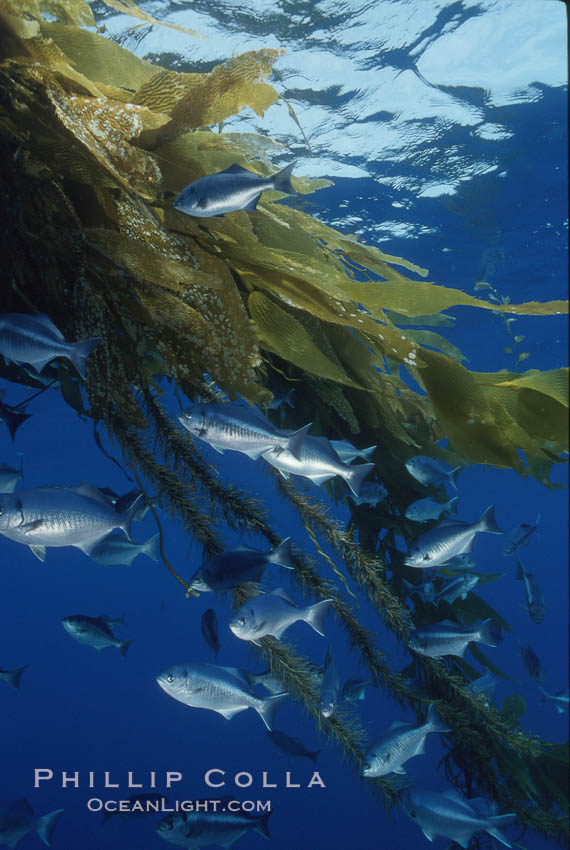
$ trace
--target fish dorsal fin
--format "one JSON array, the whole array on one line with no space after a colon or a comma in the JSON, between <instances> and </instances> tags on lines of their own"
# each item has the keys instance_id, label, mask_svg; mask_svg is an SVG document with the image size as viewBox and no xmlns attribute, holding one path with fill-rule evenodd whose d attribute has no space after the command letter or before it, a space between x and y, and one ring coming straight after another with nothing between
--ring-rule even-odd
<instances>
[{"instance_id":1,"label":"fish dorsal fin","mask_svg":"<svg viewBox=\"0 0 570 850\"><path fill-rule=\"evenodd\" d=\"M282 588L276 588L275 590L271 591L270 595L280 598L292 606L296 608L298 607L296 604L287 594Z\"/></svg>"},{"instance_id":2,"label":"fish dorsal fin","mask_svg":"<svg viewBox=\"0 0 570 850\"><path fill-rule=\"evenodd\" d=\"M248 170L236 163L234 163L226 169L218 173L221 174L246 174L255 176L259 176Z\"/></svg>"},{"instance_id":3,"label":"fish dorsal fin","mask_svg":"<svg viewBox=\"0 0 570 850\"><path fill-rule=\"evenodd\" d=\"M55 336L61 341L65 341L64 337L60 330L54 324L47 314L38 314L34 316L35 320L39 322Z\"/></svg>"},{"instance_id":4,"label":"fish dorsal fin","mask_svg":"<svg viewBox=\"0 0 570 850\"><path fill-rule=\"evenodd\" d=\"M232 551L237 552L241 552L245 551L250 552L256 552L260 551L256 549L247 545L240 545L238 546Z\"/></svg>"},{"instance_id":5,"label":"fish dorsal fin","mask_svg":"<svg viewBox=\"0 0 570 850\"><path fill-rule=\"evenodd\" d=\"M465 808L471 809L471 801L462 796L459 792L454 789L449 789L441 793L443 797L444 796L456 804L460 805Z\"/></svg>"},{"instance_id":6,"label":"fish dorsal fin","mask_svg":"<svg viewBox=\"0 0 570 850\"><path fill-rule=\"evenodd\" d=\"M469 524L463 521L456 519L452 517L446 517L439 522L438 527L456 526L459 527L467 527Z\"/></svg>"},{"instance_id":7,"label":"fish dorsal fin","mask_svg":"<svg viewBox=\"0 0 570 850\"><path fill-rule=\"evenodd\" d=\"M400 720L396 720L389 726L389 730L394 730L398 728L407 727L414 725L404 721Z\"/></svg>"},{"instance_id":8,"label":"fish dorsal fin","mask_svg":"<svg viewBox=\"0 0 570 850\"><path fill-rule=\"evenodd\" d=\"M97 488L89 482L82 482L81 484L71 488L75 493L103 504L108 507L110 503L108 498Z\"/></svg>"},{"instance_id":9,"label":"fish dorsal fin","mask_svg":"<svg viewBox=\"0 0 570 850\"><path fill-rule=\"evenodd\" d=\"M459 624L447 619L439 621L436 625L451 627L459 630L462 628Z\"/></svg>"}]
</instances>

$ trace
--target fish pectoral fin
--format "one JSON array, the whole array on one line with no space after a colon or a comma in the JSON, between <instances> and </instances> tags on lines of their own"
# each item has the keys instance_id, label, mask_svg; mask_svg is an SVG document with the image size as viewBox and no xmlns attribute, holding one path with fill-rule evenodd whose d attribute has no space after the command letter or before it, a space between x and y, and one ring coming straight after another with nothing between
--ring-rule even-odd
<instances>
[{"instance_id":1,"label":"fish pectoral fin","mask_svg":"<svg viewBox=\"0 0 570 850\"><path fill-rule=\"evenodd\" d=\"M236 714L248 709L248 706L239 706L239 707L228 709L214 709L217 713L221 714L224 718L229 720L233 718Z\"/></svg>"},{"instance_id":2,"label":"fish pectoral fin","mask_svg":"<svg viewBox=\"0 0 570 850\"><path fill-rule=\"evenodd\" d=\"M29 549L30 548L32 552L40 561L44 562L46 558L46 547L41 545L30 545Z\"/></svg>"}]
</instances>

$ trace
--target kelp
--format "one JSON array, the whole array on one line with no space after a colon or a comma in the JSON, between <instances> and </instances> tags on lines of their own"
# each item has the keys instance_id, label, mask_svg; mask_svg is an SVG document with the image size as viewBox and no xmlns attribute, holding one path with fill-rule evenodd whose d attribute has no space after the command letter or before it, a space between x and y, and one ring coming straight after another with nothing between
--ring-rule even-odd
<instances>
[{"instance_id":1,"label":"kelp","mask_svg":"<svg viewBox=\"0 0 570 850\"><path fill-rule=\"evenodd\" d=\"M393 632L403 647L414 626L441 613L420 605L413 616L402 602L402 579L410 575L395 544L396 534L410 540L418 531L404 516L406 504L427 492L406 473L405 459L420 452L459 466L475 462L515 470L550 485L551 470L567 449L568 370L480 373L468 370L461 350L438 331L455 323L444 310L454 307L492 311L503 316L559 314L567 309L565 302L513 304L486 300L427 281L428 271L342 234L293 207L278 204L279 193L264 192L255 212L238 211L222 219L194 219L173 209L170 197L194 179L237 163L263 176L273 173L283 148L271 139L251 133L214 132L225 119L249 107L262 116L280 96L270 81L278 50L261 50L236 56L205 74L175 72L138 58L95 31L88 4L2 0L0 18L5 35L0 56L0 148L9 167L0 174L3 196L11 215L2 233L6 273L5 310L47 312L68 339L100 335L103 340L89 359L84 388L68 366L49 371L67 404L105 429L141 481L146 479L166 509L210 556L222 550L222 526L278 544L281 537L259 499L222 481L190 438L174 425L161 401L160 375L175 381L176 391L192 398L238 399L266 406L286 380L296 387L296 408L284 413L286 427L299 427L312 418L315 431L331 438L355 434L360 445L379 444L374 477L385 482L390 494L376 510L351 504L348 529L332 518L324 507L275 474L278 492L295 507L308 533L312 556L295 549L293 581L304 596L333 599L333 611L370 679L420 718L433 700L452 731L444 740L448 776L459 786L487 793L505 811L515 811L522 824L563 842L568 830L558 813L564 798L544 771L556 776L568 755L519 728L514 710L503 713L469 690L472 666L414 657L410 675L395 671L375 635L361 625L354 601L355 590L378 612L378 625ZM259 651L271 669L360 772L363 731L350 715L322 719L309 678L308 660L283 642L265 638ZM476 594L451 606L452 617L467 624L488 616L507 630L510 625ZM107 3L150 25L164 25L125 0ZM299 193L314 192L328 181L292 177ZM386 781L366 784L392 805L394 787ZM29 381L28 373L11 365L0 369L10 380ZM474 643L470 650L480 663L502 676ZM407 385L406 372L419 384L419 392ZM328 491L338 497L343 486L336 483ZM436 444L447 436L448 449Z\"/></svg>"}]
</instances>

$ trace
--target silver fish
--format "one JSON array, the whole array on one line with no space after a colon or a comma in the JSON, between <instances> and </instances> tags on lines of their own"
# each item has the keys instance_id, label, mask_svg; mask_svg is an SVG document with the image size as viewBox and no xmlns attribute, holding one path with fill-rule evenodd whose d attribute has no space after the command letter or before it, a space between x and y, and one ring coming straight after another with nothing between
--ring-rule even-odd
<instances>
[{"instance_id":1,"label":"silver fish","mask_svg":"<svg viewBox=\"0 0 570 850\"><path fill-rule=\"evenodd\" d=\"M219 800L216 810L212 810L212 798L198 802L194 811L172 813L168 815L157 824L156 829L160 837L173 844L190 849L213 845L221 846L228 848L246 832L257 831L265 837L270 838L268 823L271 810L261 815L246 814L234 805L235 811L231 811L228 803L234 798L224 798Z\"/></svg>"},{"instance_id":2,"label":"silver fish","mask_svg":"<svg viewBox=\"0 0 570 850\"><path fill-rule=\"evenodd\" d=\"M383 501L387 495L387 491L382 483L374 481L364 481L360 487L358 496L352 495L349 497L359 506L366 504L374 506Z\"/></svg>"},{"instance_id":3,"label":"silver fish","mask_svg":"<svg viewBox=\"0 0 570 850\"><path fill-rule=\"evenodd\" d=\"M5 845L11 848L16 848L20 841L28 834L35 831L46 845L50 845L54 829L63 809L56 810L44 816L37 817L26 799L0 801L0 845Z\"/></svg>"},{"instance_id":4,"label":"silver fish","mask_svg":"<svg viewBox=\"0 0 570 850\"><path fill-rule=\"evenodd\" d=\"M298 458L290 451L274 448L264 452L262 456L266 461L276 468L287 478L292 474L299 475L310 479L315 484L319 485L337 475L342 477L350 488L353 494L357 496L364 480L374 467L372 463L353 466L343 463L326 438L307 436L303 441Z\"/></svg>"},{"instance_id":5,"label":"silver fish","mask_svg":"<svg viewBox=\"0 0 570 850\"><path fill-rule=\"evenodd\" d=\"M568 711L570 693L568 689L561 691L554 695L548 693L543 688L539 686L539 690L541 693L541 703L552 702L559 714L564 713Z\"/></svg>"},{"instance_id":6,"label":"silver fish","mask_svg":"<svg viewBox=\"0 0 570 850\"><path fill-rule=\"evenodd\" d=\"M215 659L221 647L219 640L218 620L214 610L210 608L203 613L201 620L201 632L207 644L214 652L214 657ZM283 691L280 687L278 692Z\"/></svg>"},{"instance_id":7,"label":"silver fish","mask_svg":"<svg viewBox=\"0 0 570 850\"><path fill-rule=\"evenodd\" d=\"M430 498L426 498L418 500L409 505L405 512L405 517L416 522L426 522L432 520L438 520L444 513L457 510L457 505L458 497L454 497L445 503L440 503Z\"/></svg>"},{"instance_id":8,"label":"silver fish","mask_svg":"<svg viewBox=\"0 0 570 850\"><path fill-rule=\"evenodd\" d=\"M206 217L221 216L237 210L255 210L262 192L268 190L274 190L289 195L298 195L290 180L295 163L292 163L269 177L263 177L235 164L224 170L201 178L186 186L174 200L174 208L188 215L196 217Z\"/></svg>"},{"instance_id":9,"label":"silver fish","mask_svg":"<svg viewBox=\"0 0 570 850\"><path fill-rule=\"evenodd\" d=\"M424 604L435 604L436 594L435 585L433 581L428 581L422 582L418 585L414 585L405 579L402 579L402 583L406 591L406 599L407 599L414 595L418 596Z\"/></svg>"},{"instance_id":10,"label":"silver fish","mask_svg":"<svg viewBox=\"0 0 570 850\"><path fill-rule=\"evenodd\" d=\"M160 534L156 534L143 543L137 543L115 534L111 534L99 543L89 556L98 563L106 566L121 565L130 565L138 555L145 555L155 561L159 559Z\"/></svg>"},{"instance_id":11,"label":"silver fish","mask_svg":"<svg viewBox=\"0 0 570 850\"><path fill-rule=\"evenodd\" d=\"M332 645L329 644L325 660L323 676L320 691L320 710L322 715L326 718L331 717L339 704L341 688L340 675L333 658Z\"/></svg>"},{"instance_id":12,"label":"silver fish","mask_svg":"<svg viewBox=\"0 0 570 850\"><path fill-rule=\"evenodd\" d=\"M447 620L417 629L411 635L408 645L414 651L422 655L436 658L448 655L455 655L463 657L468 644L473 641L496 647L500 639L499 632L490 619L486 619L476 628L469 629Z\"/></svg>"},{"instance_id":13,"label":"silver fish","mask_svg":"<svg viewBox=\"0 0 570 850\"><path fill-rule=\"evenodd\" d=\"M463 569L461 570L475 569L476 563L471 553L463 553L453 557L449 561L437 566L442 566L448 569L456 570Z\"/></svg>"},{"instance_id":14,"label":"silver fish","mask_svg":"<svg viewBox=\"0 0 570 850\"><path fill-rule=\"evenodd\" d=\"M449 482L455 489L457 476L462 467L457 467L451 470L439 461L433 458L426 456L415 456L406 461L405 466L409 473L418 481L426 486L430 485L435 486Z\"/></svg>"},{"instance_id":15,"label":"silver fish","mask_svg":"<svg viewBox=\"0 0 570 850\"><path fill-rule=\"evenodd\" d=\"M211 402L207 404L201 403L195 404L178 418L182 425L192 434L207 442L213 448L222 454L225 449L243 452L253 459L257 459L264 452L274 448L288 449L295 457L299 456L305 436L310 428L311 423L296 431L288 431L277 428L258 410L226 402Z\"/></svg>"},{"instance_id":16,"label":"silver fish","mask_svg":"<svg viewBox=\"0 0 570 850\"><path fill-rule=\"evenodd\" d=\"M125 625L123 617L114 619L104 615L94 618L84 615L72 615L61 620L62 624L67 633L78 642L90 646L99 651L109 647L116 647L122 656L126 658L126 653L134 640L121 640L115 637L110 627L116 624Z\"/></svg>"},{"instance_id":17,"label":"silver fish","mask_svg":"<svg viewBox=\"0 0 570 850\"><path fill-rule=\"evenodd\" d=\"M417 755L425 753L425 741L428 734L432 732L444 733L451 730L441 718L432 703L429 708L425 722L421 727L414 723L402 721L395 721L368 749L364 757L362 775L366 777L378 777L393 773L403 774L407 771L402 767L409 759Z\"/></svg>"},{"instance_id":18,"label":"silver fish","mask_svg":"<svg viewBox=\"0 0 570 850\"><path fill-rule=\"evenodd\" d=\"M506 846L512 846L501 831L516 820L516 814L495 815L490 803L482 798L473 798L469 800L453 789L443 792L420 789L406 789L398 793L399 801L406 812L418 825L428 840L432 841L435 836L441 836L452 839L462 847L467 848L473 836L480 831L485 831Z\"/></svg>"},{"instance_id":19,"label":"silver fish","mask_svg":"<svg viewBox=\"0 0 570 850\"><path fill-rule=\"evenodd\" d=\"M308 751L302 741L297 737L290 736L278 730L273 730L266 733L272 742L279 751L287 755L294 757L307 757L315 763L321 750L312 751Z\"/></svg>"},{"instance_id":20,"label":"silver fish","mask_svg":"<svg viewBox=\"0 0 570 850\"><path fill-rule=\"evenodd\" d=\"M277 588L270 593L259 595L245 603L236 613L228 625L235 636L243 640L249 640L258 646L260 638L271 635L280 640L285 630L299 620L306 622L320 635L324 635L324 621L327 612L333 600L327 599L305 607L299 607L289 597L282 588Z\"/></svg>"},{"instance_id":21,"label":"silver fish","mask_svg":"<svg viewBox=\"0 0 570 850\"><path fill-rule=\"evenodd\" d=\"M524 582L527 602L527 609L533 621L538 624L542 623L544 619L546 607L542 593L532 573L526 571L520 559L517 559L517 570L516 579Z\"/></svg>"},{"instance_id":22,"label":"silver fish","mask_svg":"<svg viewBox=\"0 0 570 850\"><path fill-rule=\"evenodd\" d=\"M20 465L19 469L15 469L5 464L0 464L0 493L13 493L19 481L24 479L23 470L23 457L20 453Z\"/></svg>"},{"instance_id":23,"label":"silver fish","mask_svg":"<svg viewBox=\"0 0 570 850\"><path fill-rule=\"evenodd\" d=\"M62 357L71 361L82 378L85 379L86 360L101 338L97 337L74 343L67 342L48 316L44 314L37 315L13 313L0 315L0 353L6 358L19 364L32 365L39 373L54 357Z\"/></svg>"},{"instance_id":24,"label":"silver fish","mask_svg":"<svg viewBox=\"0 0 570 850\"><path fill-rule=\"evenodd\" d=\"M440 601L444 601L451 605L459 598L465 599L479 581L479 576L472 574L465 574L452 578L446 582L436 594L434 600L434 604L438 605Z\"/></svg>"},{"instance_id":25,"label":"silver fish","mask_svg":"<svg viewBox=\"0 0 570 850\"><path fill-rule=\"evenodd\" d=\"M503 555L507 557L511 556L519 549L524 546L528 545L532 536L536 531L542 515L539 512L534 524L525 523L521 523L517 526L508 534L503 547Z\"/></svg>"},{"instance_id":26,"label":"silver fish","mask_svg":"<svg viewBox=\"0 0 570 850\"><path fill-rule=\"evenodd\" d=\"M259 674L255 674L245 670L239 671L244 675L252 688L257 685L262 685L268 692L275 694L283 692L283 683L276 678L269 670ZM315 665L309 664L308 674L311 684L316 690L320 689L323 675L323 669Z\"/></svg>"},{"instance_id":27,"label":"silver fish","mask_svg":"<svg viewBox=\"0 0 570 850\"><path fill-rule=\"evenodd\" d=\"M443 565L457 555L470 552L476 534L483 532L498 534L503 533L496 523L494 515L494 504L487 508L476 522L471 524L464 522L448 519L426 532L410 546L404 562L408 566L424 569Z\"/></svg>"},{"instance_id":28,"label":"silver fish","mask_svg":"<svg viewBox=\"0 0 570 850\"><path fill-rule=\"evenodd\" d=\"M330 442L333 448L336 452L341 460L346 463L350 463L356 459L361 459L364 461L372 461L372 456L378 447L375 445L362 449L357 448L347 440L331 440Z\"/></svg>"},{"instance_id":29,"label":"silver fish","mask_svg":"<svg viewBox=\"0 0 570 850\"><path fill-rule=\"evenodd\" d=\"M26 544L42 562L46 556L46 547L75 546L90 555L97 545L116 528L122 529L130 538L130 527L139 505L140 495L126 512L117 511L99 491L88 482L75 487L40 487L0 495L0 534L14 541Z\"/></svg>"},{"instance_id":30,"label":"silver fish","mask_svg":"<svg viewBox=\"0 0 570 850\"><path fill-rule=\"evenodd\" d=\"M21 676L27 667L27 664L21 667L9 670L0 668L0 680L5 682L17 689L19 689Z\"/></svg>"},{"instance_id":31,"label":"silver fish","mask_svg":"<svg viewBox=\"0 0 570 850\"><path fill-rule=\"evenodd\" d=\"M469 684L469 688L473 693L484 695L487 699L491 699L495 692L496 686L496 680L491 673L487 672L487 673L477 678Z\"/></svg>"},{"instance_id":32,"label":"silver fish","mask_svg":"<svg viewBox=\"0 0 570 850\"><path fill-rule=\"evenodd\" d=\"M272 564L293 570L290 538L288 537L267 553L252 547L244 546L223 552L205 561L194 574L190 581L190 585L192 589L203 592L212 591L237 587L241 583L249 581L260 581L267 567Z\"/></svg>"},{"instance_id":33,"label":"silver fish","mask_svg":"<svg viewBox=\"0 0 570 850\"><path fill-rule=\"evenodd\" d=\"M213 710L229 720L236 714L252 707L260 716L266 727L270 732L273 716L277 708L289 694L283 692L263 699L255 695L249 683L241 671L235 668L200 662L194 662L173 667L158 676L157 683L168 695L188 706Z\"/></svg>"}]
</instances>

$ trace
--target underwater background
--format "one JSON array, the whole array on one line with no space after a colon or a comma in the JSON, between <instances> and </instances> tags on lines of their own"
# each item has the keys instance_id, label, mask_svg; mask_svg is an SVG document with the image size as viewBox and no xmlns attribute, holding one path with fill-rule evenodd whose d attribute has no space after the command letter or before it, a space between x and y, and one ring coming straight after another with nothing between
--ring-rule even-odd
<instances>
[{"instance_id":1,"label":"underwater background","mask_svg":"<svg viewBox=\"0 0 570 850\"><path fill-rule=\"evenodd\" d=\"M223 123L222 133L258 133L283 143L275 168L295 159L294 175L333 181L310 196L282 201L345 233L430 271L428 279L484 299L543 302L566 298L568 255L566 7L555 0L512 2L253 2L157 2L138 5L159 21L198 31L204 38L134 19L100 3L91 6L104 35L146 60L178 72L205 73L242 52L273 47L287 51L275 61L272 85L285 97L260 116L247 109ZM75 548L50 549L43 564L27 548L1 537L2 591L0 598L0 667L28 665L18 691L0 682L1 753L0 798L27 798L37 814L64 808L52 845L67 850L150 850L168 846L154 830L158 817L102 819L85 808L89 797L124 799L127 770L147 788L149 771L157 772L157 790L176 800L210 796L202 776L210 768L253 774L253 787L242 791L229 784L223 791L243 799L272 799L271 846L363 850L429 846L426 838L398 807L387 813L334 743L319 732L299 701L287 700L277 711L275 727L301 738L309 750L321 750L316 765L278 753L253 710L227 721L213 712L189 708L165 696L154 677L175 663L214 660L200 633L201 614L212 606L219 618L221 647L216 663L262 672L265 663L230 632L231 598L208 592L188 599L162 563L140 556L129 566L102 567ZM478 570L502 577L478 586L476 592L511 625L500 646L483 652L506 677L497 676L493 700L499 708L512 693L524 698L521 729L557 744L568 740L568 716L541 702L538 684L523 667L519 647L530 644L542 663L541 685L551 694L568 688L568 476L565 462L553 466L549 486L513 470L472 463L458 475L459 517L473 522L493 502L499 526L506 531L541 514L538 531L518 554L540 584L547 609L543 623L535 624L526 610L523 583L515 580L516 559L502 556L502 538L482 534L473 547ZM36 397L25 409L32 415L12 440L5 426L0 429L0 462L16 466L22 453L26 487L87 482L121 493L135 486L95 443L91 420L79 417L54 388ZM452 305L444 312L454 320L436 330L461 350L471 371L557 370L567 362L567 316L518 314L509 326L502 314ZM231 451L221 455L202 442L199 449L219 479L261 499L274 529L304 551L313 549L305 528L265 463ZM330 640L342 678L368 678L333 614L327 615L325 639L299 622L284 637L315 664L322 665ZM134 641L125 659L112 648L99 653L72 641L61 626L62 618L77 613L126 618L116 634ZM372 631L392 670L404 670L412 658L349 576L350 595L338 584L361 624ZM364 700L350 706L371 740L394 721L416 717L381 688L369 687ZM188 580L203 559L202 546L165 510L159 511L167 557L178 573ZM448 782L438 762L446 753L436 735L429 737L425 754L406 765L409 782L443 791ZM326 490L297 477L296 487L324 504L343 525L351 518L340 488ZM245 543L266 550L267 540L223 525L216 522L226 549ZM59 787L60 771L98 774L97 789ZM269 568L262 588L284 587L300 603L302 595L282 569ZM156 378L162 402L174 420L181 410L171 380ZM15 406L34 391L1 379L5 399ZM285 789L285 771L304 787L317 768L327 788ZM528 850L558 846L530 829L519 841ZM237 841L238 848L270 847L263 836L250 832ZM140 542L157 533L151 514L133 530ZM33 789L33 768L51 768L56 778ZM169 791L160 780L165 771L182 771L185 780ZM121 793L101 788L104 770L123 785ZM328 561L318 558L318 572L335 581ZM104 449L121 461L117 445L102 435ZM320 544L344 575L342 560L324 543ZM311 418L295 405L296 428ZM263 770L279 788L261 789ZM40 846L38 835L29 835L21 846ZM500 846L485 834L480 847ZM443 849L451 842L437 837L432 846ZM466 661L486 673L468 651ZM507 831L513 843L519 833L516 825ZM363 445L347 428L346 438Z\"/></svg>"}]
</instances>

